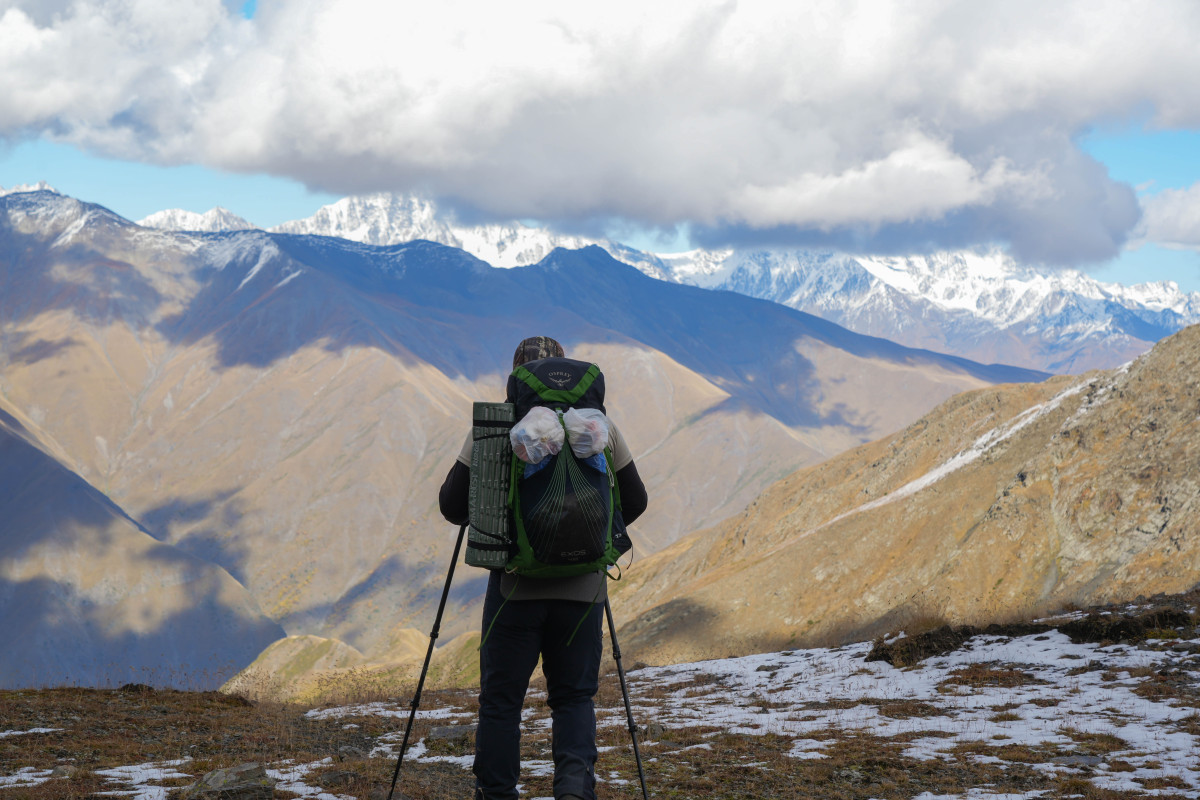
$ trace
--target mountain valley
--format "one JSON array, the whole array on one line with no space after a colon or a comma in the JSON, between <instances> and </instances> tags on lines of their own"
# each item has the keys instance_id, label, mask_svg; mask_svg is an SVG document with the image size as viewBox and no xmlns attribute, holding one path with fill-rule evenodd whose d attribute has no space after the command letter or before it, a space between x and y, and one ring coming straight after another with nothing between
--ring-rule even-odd
<instances>
[{"instance_id":1,"label":"mountain valley","mask_svg":"<svg viewBox=\"0 0 1200 800\"><path fill-rule=\"evenodd\" d=\"M0 196L0 401L43 433L63 467L94 488L153 539L223 571L244 586L263 615L288 634L337 640L366 658L387 661L410 653L408 629L425 627L439 595L454 532L436 513L436 491L467 431L470 402L499 395L514 343L535 330L555 333L574 355L601 363L610 387L610 412L631 443L654 502L634 531L638 561L693 531L738 512L776 478L903 427L936 403L970 388L1045 377L1029 370L986 366L861 336L771 302L654 280L594 247L556 251L520 270L494 268L457 249L428 242L378 247L325 237L249 231L187 234L141 228L101 208L45 190ZM467 571L456 585L445 626L450 637L473 630L484 574ZM50 492L25 499L49 505L56 501Z\"/></svg>"}]
</instances>

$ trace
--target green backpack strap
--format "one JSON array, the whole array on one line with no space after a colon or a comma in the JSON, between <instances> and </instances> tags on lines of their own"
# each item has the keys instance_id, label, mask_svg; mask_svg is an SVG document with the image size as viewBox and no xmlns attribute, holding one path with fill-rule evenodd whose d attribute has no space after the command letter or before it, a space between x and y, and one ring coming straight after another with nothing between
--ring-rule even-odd
<instances>
[{"instance_id":1,"label":"green backpack strap","mask_svg":"<svg viewBox=\"0 0 1200 800\"><path fill-rule=\"evenodd\" d=\"M616 471L614 463L614 457L610 447L606 446L603 450L610 477L610 483L612 490L614 506L618 509L623 509L621 499L619 485L616 479Z\"/></svg>"},{"instance_id":2,"label":"green backpack strap","mask_svg":"<svg viewBox=\"0 0 1200 800\"><path fill-rule=\"evenodd\" d=\"M543 401L571 405L578 401L601 373L597 365L592 364L574 388L567 390L553 389L547 386L531 372L523 366L518 366L512 374L536 392Z\"/></svg>"}]
</instances>

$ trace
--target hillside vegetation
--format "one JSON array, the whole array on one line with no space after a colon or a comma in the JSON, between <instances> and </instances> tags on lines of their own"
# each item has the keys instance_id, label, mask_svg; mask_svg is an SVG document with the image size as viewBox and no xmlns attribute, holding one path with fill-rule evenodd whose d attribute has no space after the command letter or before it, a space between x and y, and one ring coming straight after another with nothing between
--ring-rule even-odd
<instances>
[{"instance_id":1,"label":"hillside vegetation","mask_svg":"<svg viewBox=\"0 0 1200 800\"><path fill-rule=\"evenodd\" d=\"M854 641L921 617L986 624L1074 604L1081 606L1191 588L1200 576L1200 325L1168 338L1125 368L1035 383L992 387L955 396L903 431L797 472L771 487L742 514L636 563L614 590L627 619L624 634L648 659L660 664L806 645Z\"/></svg>"}]
</instances>

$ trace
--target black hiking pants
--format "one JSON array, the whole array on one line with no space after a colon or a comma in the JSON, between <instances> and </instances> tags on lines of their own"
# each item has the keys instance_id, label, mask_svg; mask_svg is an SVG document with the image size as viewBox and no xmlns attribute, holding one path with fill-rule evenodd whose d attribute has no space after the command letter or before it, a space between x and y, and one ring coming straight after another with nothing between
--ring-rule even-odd
<instances>
[{"instance_id":1,"label":"black hiking pants","mask_svg":"<svg viewBox=\"0 0 1200 800\"><path fill-rule=\"evenodd\" d=\"M552 716L552 746L554 762L553 794L556 799L572 793L585 800L594 800L594 770L597 757L594 703L602 651L603 605L569 600L513 600L504 605L498 573L492 575L485 598L482 627L487 638L480 650L481 678L480 704L473 772L476 777L476 800L516 800L520 769L520 721L527 686L541 656Z\"/></svg>"}]
</instances>

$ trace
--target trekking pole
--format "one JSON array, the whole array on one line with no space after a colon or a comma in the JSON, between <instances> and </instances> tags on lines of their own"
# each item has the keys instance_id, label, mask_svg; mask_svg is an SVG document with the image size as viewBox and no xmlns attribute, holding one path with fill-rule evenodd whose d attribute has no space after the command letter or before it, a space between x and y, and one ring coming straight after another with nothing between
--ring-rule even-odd
<instances>
[{"instance_id":1,"label":"trekking pole","mask_svg":"<svg viewBox=\"0 0 1200 800\"><path fill-rule=\"evenodd\" d=\"M411 706L410 712L387 800L392 800L412 727L419 704L424 683L440 627L442 617L460 550L467 527L465 522L460 528L433 626L431 630L429 644Z\"/></svg>"},{"instance_id":2,"label":"trekking pole","mask_svg":"<svg viewBox=\"0 0 1200 800\"><path fill-rule=\"evenodd\" d=\"M605 608L613 651L627 715L628 727L631 736L641 789L644 800L648 800L648 794L637 739L636 726L634 722L624 671L622 665L620 649L617 641L614 621L610 602L606 596L605 603Z\"/></svg>"}]
</instances>

